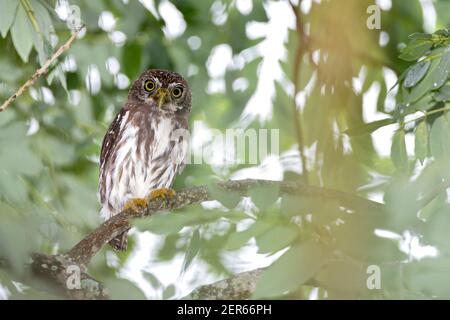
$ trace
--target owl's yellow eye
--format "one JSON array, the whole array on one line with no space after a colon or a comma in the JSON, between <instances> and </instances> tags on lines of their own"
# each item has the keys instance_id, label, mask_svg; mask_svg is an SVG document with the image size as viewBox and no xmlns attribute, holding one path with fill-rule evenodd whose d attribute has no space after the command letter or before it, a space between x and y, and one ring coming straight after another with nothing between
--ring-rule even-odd
<instances>
[{"instance_id":1,"label":"owl's yellow eye","mask_svg":"<svg viewBox=\"0 0 450 320\"><path fill-rule=\"evenodd\" d=\"M155 83L151 80L147 80L144 85L144 89L149 92L153 91L155 88Z\"/></svg>"},{"instance_id":2,"label":"owl's yellow eye","mask_svg":"<svg viewBox=\"0 0 450 320\"><path fill-rule=\"evenodd\" d=\"M181 97L181 96L183 92L183 88L181 87L176 87L172 89L172 93L171 91L173 97L177 98Z\"/></svg>"}]
</instances>

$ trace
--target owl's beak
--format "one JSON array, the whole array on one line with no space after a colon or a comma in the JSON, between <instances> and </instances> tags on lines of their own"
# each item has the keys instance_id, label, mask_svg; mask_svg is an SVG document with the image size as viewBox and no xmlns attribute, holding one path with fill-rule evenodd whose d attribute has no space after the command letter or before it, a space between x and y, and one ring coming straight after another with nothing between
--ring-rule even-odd
<instances>
[{"instance_id":1,"label":"owl's beak","mask_svg":"<svg viewBox=\"0 0 450 320\"><path fill-rule=\"evenodd\" d=\"M160 110L163 104L167 99L169 96L169 91L165 88L159 88L156 93L156 96L158 100L158 107Z\"/></svg>"}]
</instances>

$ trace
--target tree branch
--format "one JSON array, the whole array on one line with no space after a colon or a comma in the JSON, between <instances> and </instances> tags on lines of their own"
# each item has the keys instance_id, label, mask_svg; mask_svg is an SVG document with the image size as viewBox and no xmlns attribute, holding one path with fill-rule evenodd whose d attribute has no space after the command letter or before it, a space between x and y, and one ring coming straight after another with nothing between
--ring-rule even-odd
<instances>
[{"instance_id":1,"label":"tree branch","mask_svg":"<svg viewBox=\"0 0 450 320\"><path fill-rule=\"evenodd\" d=\"M296 98L299 91L299 86L300 64L305 52L305 48L303 47L306 43L306 38L304 32L303 25L301 21L301 13L299 9L302 0L300 0L298 6L296 6L291 2L289 2L292 9L295 15L296 21L296 30L298 34L297 46L295 52L293 74L294 93L292 107L294 119L294 125L298 147L299 154L301 161L302 169L302 173L305 183L309 185L309 178L306 161L302 124L300 116L300 112L297 107Z\"/></svg>"},{"instance_id":2,"label":"tree branch","mask_svg":"<svg viewBox=\"0 0 450 320\"><path fill-rule=\"evenodd\" d=\"M187 296L182 299L189 300L239 300L250 299L254 292L258 281L262 273L267 268L260 268L243 272L232 276L232 277L209 284L201 286L195 289ZM303 284L315 287L322 285L313 279L310 279Z\"/></svg>"},{"instance_id":3,"label":"tree branch","mask_svg":"<svg viewBox=\"0 0 450 320\"><path fill-rule=\"evenodd\" d=\"M59 47L57 51L46 61L42 67L37 70L21 87L0 106L0 112L4 111L7 107L32 86L38 78L47 73L52 63L62 54L70 48L73 42L84 27L83 25L75 31L71 36L63 45Z\"/></svg>"},{"instance_id":4,"label":"tree branch","mask_svg":"<svg viewBox=\"0 0 450 320\"><path fill-rule=\"evenodd\" d=\"M104 300L109 298L107 292L102 284L87 274L85 267L75 263L66 255L49 255L34 253L32 256L31 271L42 279L46 280L46 284L50 284L51 288L57 293L72 299L79 300Z\"/></svg>"},{"instance_id":5,"label":"tree branch","mask_svg":"<svg viewBox=\"0 0 450 320\"><path fill-rule=\"evenodd\" d=\"M217 188L224 191L237 193L241 196L247 196L252 188L264 186L272 186L279 190L279 196L289 195L294 196L303 196L327 200L337 201L340 206L366 211L385 211L384 205L355 195L335 190L299 184L300 183L248 179L222 182L209 186L197 186L184 189L176 193L172 207L160 198L149 200L147 207L142 207L137 210L128 209L121 212L105 222L79 242L68 253L52 256L37 254L33 255L32 269L38 274L43 275L61 287L61 289L68 297L77 299L81 298L85 299L89 298L102 299L107 298L107 294L99 282L90 277L86 272L86 267L94 256L100 251L103 246L116 236L130 228L129 220L136 218L145 217L161 211L179 209L192 204L215 199L211 193L211 188ZM82 285L85 289L69 290L66 285L71 274L66 271L69 266L79 267L81 271ZM201 290L196 293L204 295L207 291ZM256 276L256 272L250 275Z\"/></svg>"},{"instance_id":6,"label":"tree branch","mask_svg":"<svg viewBox=\"0 0 450 320\"><path fill-rule=\"evenodd\" d=\"M253 293L260 276L264 269L260 269L257 269L240 273L226 279L215 282L211 284L201 286L192 291L189 295L182 299L205 300L240 300L249 299Z\"/></svg>"}]
</instances>

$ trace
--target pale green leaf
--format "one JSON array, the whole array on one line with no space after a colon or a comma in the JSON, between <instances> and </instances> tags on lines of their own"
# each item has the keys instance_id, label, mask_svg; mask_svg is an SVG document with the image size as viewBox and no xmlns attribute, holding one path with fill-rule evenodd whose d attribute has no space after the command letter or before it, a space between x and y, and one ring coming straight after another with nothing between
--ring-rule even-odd
<instances>
[{"instance_id":1,"label":"pale green leaf","mask_svg":"<svg viewBox=\"0 0 450 320\"><path fill-rule=\"evenodd\" d=\"M258 220L252 224L248 229L241 231L233 233L229 236L224 247L227 250L235 250L239 249L247 243L251 238L269 230L273 225L263 220Z\"/></svg>"},{"instance_id":2,"label":"pale green leaf","mask_svg":"<svg viewBox=\"0 0 450 320\"><path fill-rule=\"evenodd\" d=\"M171 283L163 292L163 300L166 300L171 298L175 295L176 289L175 291L175 286L172 284Z\"/></svg>"},{"instance_id":3,"label":"pale green leaf","mask_svg":"<svg viewBox=\"0 0 450 320\"><path fill-rule=\"evenodd\" d=\"M401 170L405 170L407 168L408 164L408 159L405 140L405 134L404 130L400 129L401 130L396 131L393 137L391 149L391 154L392 160L394 164L397 168Z\"/></svg>"},{"instance_id":4,"label":"pale green leaf","mask_svg":"<svg viewBox=\"0 0 450 320\"><path fill-rule=\"evenodd\" d=\"M193 233L190 241L189 246L184 259L182 268L182 272L185 272L189 267L193 261L200 249L201 243L201 238L200 233L198 227Z\"/></svg>"},{"instance_id":5,"label":"pale green leaf","mask_svg":"<svg viewBox=\"0 0 450 320\"><path fill-rule=\"evenodd\" d=\"M266 209L274 203L279 197L279 191L277 186L258 186L260 187L252 188L249 192L249 194L253 202L260 210L264 210Z\"/></svg>"},{"instance_id":6,"label":"pale green leaf","mask_svg":"<svg viewBox=\"0 0 450 320\"><path fill-rule=\"evenodd\" d=\"M16 13L17 7L19 3L19 0L0 0L0 32L3 38L5 38L9 29L10 29L16 15Z\"/></svg>"},{"instance_id":7,"label":"pale green leaf","mask_svg":"<svg viewBox=\"0 0 450 320\"><path fill-rule=\"evenodd\" d=\"M382 127L395 123L394 119L387 118L389 119L384 119L375 121L368 123L366 123L352 127L348 128L344 133L349 135L350 136L357 136L371 133Z\"/></svg>"},{"instance_id":8,"label":"pale green leaf","mask_svg":"<svg viewBox=\"0 0 450 320\"><path fill-rule=\"evenodd\" d=\"M256 299L261 298L267 298L279 296L285 293L294 291L314 276L328 260L328 252L324 247L314 242L310 241L293 246L289 249L276 261L263 272L258 282L252 298Z\"/></svg>"},{"instance_id":9,"label":"pale green leaf","mask_svg":"<svg viewBox=\"0 0 450 320\"><path fill-rule=\"evenodd\" d=\"M24 8L20 5L17 10L16 17L11 29L11 34L14 46L17 52L21 58L24 62L28 62L28 58L32 48L34 42L33 39L33 33L35 32L31 24Z\"/></svg>"},{"instance_id":10,"label":"pale green leaf","mask_svg":"<svg viewBox=\"0 0 450 320\"><path fill-rule=\"evenodd\" d=\"M450 126L448 121L447 116L441 116L436 119L432 125L430 133L430 143L431 153L434 157L439 158L445 157L450 155L450 139L449 141L450 133Z\"/></svg>"},{"instance_id":11,"label":"pale green leaf","mask_svg":"<svg viewBox=\"0 0 450 320\"><path fill-rule=\"evenodd\" d=\"M431 88L430 89L434 90L438 89L443 86L448 79L450 74L450 44L445 51L443 53L439 63L435 69L430 72L430 76L429 80L431 84Z\"/></svg>"},{"instance_id":12,"label":"pale green leaf","mask_svg":"<svg viewBox=\"0 0 450 320\"><path fill-rule=\"evenodd\" d=\"M432 44L431 40L427 39L416 39L412 41L402 50L402 51L399 57L400 58L407 61L415 61L421 57L425 54L431 49L432 45Z\"/></svg>"},{"instance_id":13,"label":"pale green leaf","mask_svg":"<svg viewBox=\"0 0 450 320\"><path fill-rule=\"evenodd\" d=\"M416 129L415 136L415 154L416 158L420 160L422 162L424 161L428 154L428 129L426 121L421 121L423 122L420 122Z\"/></svg>"},{"instance_id":14,"label":"pale green leaf","mask_svg":"<svg viewBox=\"0 0 450 320\"><path fill-rule=\"evenodd\" d=\"M447 86L443 86L438 92L437 91L433 97L435 100L440 101L450 101L450 85L445 85Z\"/></svg>"},{"instance_id":15,"label":"pale green leaf","mask_svg":"<svg viewBox=\"0 0 450 320\"><path fill-rule=\"evenodd\" d=\"M403 84L406 88L410 88L415 86L420 80L422 80L428 70L430 65L430 61L424 61L416 64L409 68L406 74Z\"/></svg>"},{"instance_id":16,"label":"pale green leaf","mask_svg":"<svg viewBox=\"0 0 450 320\"><path fill-rule=\"evenodd\" d=\"M127 280L118 278L110 278L106 280L105 279L104 284L108 291L109 296L114 300L144 300L145 296L141 290L133 283Z\"/></svg>"},{"instance_id":17,"label":"pale green leaf","mask_svg":"<svg viewBox=\"0 0 450 320\"><path fill-rule=\"evenodd\" d=\"M256 237L256 242L258 246L258 253L273 253L286 247L292 243L298 236L299 232L298 228L291 225L284 226L280 225L277 225L268 230L267 232L263 233Z\"/></svg>"}]
</instances>

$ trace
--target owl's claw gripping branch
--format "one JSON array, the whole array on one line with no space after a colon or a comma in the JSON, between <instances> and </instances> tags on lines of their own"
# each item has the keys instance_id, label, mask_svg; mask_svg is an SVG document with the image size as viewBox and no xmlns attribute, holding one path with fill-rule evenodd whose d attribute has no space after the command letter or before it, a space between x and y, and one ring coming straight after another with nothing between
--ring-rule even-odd
<instances>
[{"instance_id":1,"label":"owl's claw gripping branch","mask_svg":"<svg viewBox=\"0 0 450 320\"><path fill-rule=\"evenodd\" d=\"M143 198L132 198L126 202L124 206L124 210L126 210L130 209L134 211L139 211L139 209L147 207L148 200Z\"/></svg>"},{"instance_id":2,"label":"owl's claw gripping branch","mask_svg":"<svg viewBox=\"0 0 450 320\"><path fill-rule=\"evenodd\" d=\"M172 208L175 204L175 196L176 194L174 190L170 188L160 188L152 191L150 193L147 198L149 202L150 201L157 198L161 198L165 201L166 207Z\"/></svg>"}]
</instances>

